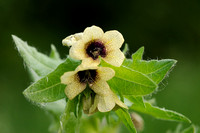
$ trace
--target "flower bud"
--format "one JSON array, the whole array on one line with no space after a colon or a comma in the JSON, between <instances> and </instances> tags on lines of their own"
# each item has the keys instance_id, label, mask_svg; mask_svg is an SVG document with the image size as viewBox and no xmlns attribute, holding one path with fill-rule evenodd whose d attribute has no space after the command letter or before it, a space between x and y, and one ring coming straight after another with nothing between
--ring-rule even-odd
<instances>
[{"instance_id":1,"label":"flower bud","mask_svg":"<svg viewBox=\"0 0 200 133\"><path fill-rule=\"evenodd\" d=\"M137 131L142 131L144 127L144 122L141 116L138 114L134 112L131 113L131 118L134 125Z\"/></svg>"}]
</instances>

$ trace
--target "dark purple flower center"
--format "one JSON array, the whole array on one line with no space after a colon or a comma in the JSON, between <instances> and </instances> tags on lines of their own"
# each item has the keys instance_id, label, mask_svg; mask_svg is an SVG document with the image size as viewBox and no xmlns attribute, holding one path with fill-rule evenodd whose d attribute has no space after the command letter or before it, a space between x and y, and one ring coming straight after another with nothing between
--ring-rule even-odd
<instances>
[{"instance_id":1,"label":"dark purple flower center","mask_svg":"<svg viewBox=\"0 0 200 133\"><path fill-rule=\"evenodd\" d=\"M77 73L79 78L79 81L82 83L89 83L89 84L94 82L96 78L97 74L96 70L91 70L93 69L89 70L80 71Z\"/></svg>"},{"instance_id":2,"label":"dark purple flower center","mask_svg":"<svg viewBox=\"0 0 200 133\"><path fill-rule=\"evenodd\" d=\"M106 49L104 45L101 41L95 40L91 42L89 42L89 44L86 49L86 53L95 60L100 56L103 57L107 56L106 55Z\"/></svg>"}]
</instances>

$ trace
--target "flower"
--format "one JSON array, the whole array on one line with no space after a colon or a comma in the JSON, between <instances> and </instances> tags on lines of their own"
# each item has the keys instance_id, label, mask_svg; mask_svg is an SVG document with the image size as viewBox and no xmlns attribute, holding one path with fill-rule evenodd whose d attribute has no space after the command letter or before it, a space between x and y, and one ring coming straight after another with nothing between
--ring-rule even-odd
<instances>
[{"instance_id":1,"label":"flower","mask_svg":"<svg viewBox=\"0 0 200 133\"><path fill-rule=\"evenodd\" d=\"M62 40L62 44L65 46L68 46L69 47L76 43L76 42L82 38L83 33L77 33L73 35L71 35Z\"/></svg>"},{"instance_id":2,"label":"flower","mask_svg":"<svg viewBox=\"0 0 200 133\"><path fill-rule=\"evenodd\" d=\"M86 28L82 34L78 34L80 35L79 37L75 37L76 35L69 36L68 39L64 39L63 44L65 45L69 45L73 46L70 49L69 55L73 58L78 60L82 60L82 65L86 66L90 65L91 66L97 66L100 62L99 55L105 61L110 64L119 67L122 63L125 57L123 53L121 52L120 48L122 45L124 41L124 39L121 33L115 30L108 31L104 33L102 29L99 27L95 26L91 26L91 27ZM69 44L70 39L69 38L74 38L76 39L71 39L72 40Z\"/></svg>"},{"instance_id":3,"label":"flower","mask_svg":"<svg viewBox=\"0 0 200 133\"><path fill-rule=\"evenodd\" d=\"M124 103L120 101L118 97L110 90L107 94L107 95L102 96L97 94L96 93L95 97L93 93L90 97L87 97L89 98L83 97L83 107L84 113L88 114L92 114L96 112L96 111L105 112L111 111L114 107L119 106L123 108L128 108Z\"/></svg>"},{"instance_id":4,"label":"flower","mask_svg":"<svg viewBox=\"0 0 200 133\"><path fill-rule=\"evenodd\" d=\"M77 70L64 73L61 77L61 83L65 84L67 85L65 91L66 96L71 100L72 99L82 92L84 90L88 84L89 86L94 92L99 94L102 95L106 95L107 91L110 89L109 86L106 81L112 78L115 74L114 70L110 68L106 67L86 67L88 68L82 67L81 65L79 66L75 69Z\"/></svg>"},{"instance_id":5,"label":"flower","mask_svg":"<svg viewBox=\"0 0 200 133\"><path fill-rule=\"evenodd\" d=\"M84 110L88 111L89 114L93 113L97 109L102 112L106 112L112 110L115 106L116 104L122 107L126 107L127 108L125 104L121 102L118 98L111 90L109 86L106 81L111 79L115 74L114 70L110 68L106 67L91 67L91 66L86 68L81 65L74 71L72 71L64 73L61 77L61 83L66 84L65 93L67 97L71 100L86 89L87 85L91 88L93 96L89 99L88 98L82 101L85 101Z\"/></svg>"}]
</instances>

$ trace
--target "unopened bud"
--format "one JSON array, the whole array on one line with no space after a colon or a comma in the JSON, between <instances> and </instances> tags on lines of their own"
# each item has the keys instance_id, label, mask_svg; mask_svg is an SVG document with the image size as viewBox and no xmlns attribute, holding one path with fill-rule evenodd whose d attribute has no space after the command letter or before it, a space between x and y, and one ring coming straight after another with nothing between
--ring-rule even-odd
<instances>
[{"instance_id":1,"label":"unopened bud","mask_svg":"<svg viewBox=\"0 0 200 133\"><path fill-rule=\"evenodd\" d=\"M62 40L62 44L65 46L68 46L69 47L76 43L76 42L82 38L83 33L77 33L73 35L71 35Z\"/></svg>"},{"instance_id":2,"label":"unopened bud","mask_svg":"<svg viewBox=\"0 0 200 133\"><path fill-rule=\"evenodd\" d=\"M89 110L91 107L93 103L92 101L93 101L91 96L88 97L88 98L84 96L83 99L83 110L85 114L89 114Z\"/></svg>"},{"instance_id":3,"label":"unopened bud","mask_svg":"<svg viewBox=\"0 0 200 133\"><path fill-rule=\"evenodd\" d=\"M144 122L141 116L138 114L134 112L131 113L131 118L134 125L137 131L142 131L144 126Z\"/></svg>"}]
</instances>

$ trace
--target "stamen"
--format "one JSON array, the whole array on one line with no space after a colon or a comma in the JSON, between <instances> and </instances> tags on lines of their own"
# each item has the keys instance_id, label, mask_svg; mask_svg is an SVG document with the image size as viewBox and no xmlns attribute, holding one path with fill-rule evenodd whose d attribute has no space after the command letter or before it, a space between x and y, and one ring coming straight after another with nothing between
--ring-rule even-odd
<instances>
[{"instance_id":1,"label":"stamen","mask_svg":"<svg viewBox=\"0 0 200 133\"><path fill-rule=\"evenodd\" d=\"M77 73L79 78L79 81L82 83L89 83L90 84L94 82L96 78L97 73L96 70L83 70L85 71L80 71Z\"/></svg>"},{"instance_id":2,"label":"stamen","mask_svg":"<svg viewBox=\"0 0 200 133\"><path fill-rule=\"evenodd\" d=\"M107 56L106 55L106 49L103 43L97 40L90 42L89 43L89 44L87 48L86 49L86 53L95 60L100 56L103 57Z\"/></svg>"}]
</instances>

